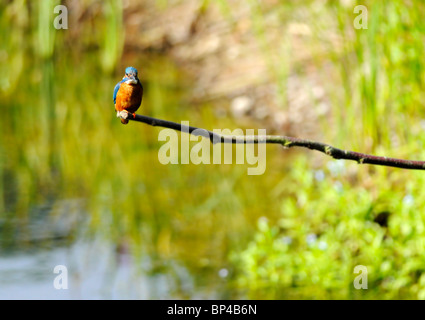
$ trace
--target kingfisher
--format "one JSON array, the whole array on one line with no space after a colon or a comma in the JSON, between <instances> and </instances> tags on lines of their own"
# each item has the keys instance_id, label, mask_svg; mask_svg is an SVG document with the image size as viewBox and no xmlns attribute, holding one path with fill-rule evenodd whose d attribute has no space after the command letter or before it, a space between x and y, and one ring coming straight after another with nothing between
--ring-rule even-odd
<instances>
[{"instance_id":1,"label":"kingfisher","mask_svg":"<svg viewBox=\"0 0 425 320\"><path fill-rule=\"evenodd\" d=\"M127 67L125 70L125 74L122 80L116 84L114 90L113 97L115 108L117 112L117 117L121 118L121 124L126 124L130 121L121 117L121 112L124 111L128 114L132 114L135 118L135 113L141 105L143 94L143 87L138 78L138 72L136 68L132 67Z\"/></svg>"}]
</instances>

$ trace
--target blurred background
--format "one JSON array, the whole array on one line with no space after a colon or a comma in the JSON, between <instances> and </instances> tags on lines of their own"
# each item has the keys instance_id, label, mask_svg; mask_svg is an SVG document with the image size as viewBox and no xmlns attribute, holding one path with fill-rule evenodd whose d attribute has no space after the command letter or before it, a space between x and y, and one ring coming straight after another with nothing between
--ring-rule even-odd
<instances>
[{"instance_id":1,"label":"blurred background","mask_svg":"<svg viewBox=\"0 0 425 320\"><path fill-rule=\"evenodd\" d=\"M139 113L177 122L184 120L204 129L266 128L268 134L281 134L324 142L340 148L385 156L425 161L425 139L424 84L425 4L418 0L402 1L260 0L238 1L214 0L142 0L14 1L0 0L0 129L0 299L425 299L425 173L335 160L315 151L267 146L267 169L263 175L247 176L248 165L161 165L158 160L158 129L134 121L123 127L115 115L111 93L129 65L137 68L146 92ZM66 265L68 272L68 290L58 290L53 287L55 265ZM354 289L355 269L358 264L368 267L368 290ZM68 8L68 29L54 29L55 7L60 4ZM354 29L356 5L367 7L367 29Z\"/></svg>"}]
</instances>

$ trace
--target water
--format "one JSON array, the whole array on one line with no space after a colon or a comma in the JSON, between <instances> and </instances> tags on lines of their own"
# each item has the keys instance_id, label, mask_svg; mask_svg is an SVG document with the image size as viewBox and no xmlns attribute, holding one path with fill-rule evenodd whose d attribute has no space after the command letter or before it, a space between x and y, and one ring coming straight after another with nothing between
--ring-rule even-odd
<instances>
[{"instance_id":1,"label":"water","mask_svg":"<svg viewBox=\"0 0 425 320\"><path fill-rule=\"evenodd\" d=\"M138 271L137 264L133 262L131 256L125 253L117 254L113 247L99 242L76 242L69 247L57 246L50 249L38 250L31 252L24 252L20 250L10 253L0 258L0 299L130 299L171 298L165 274L151 277ZM55 288L55 278L65 275L60 269L58 273L53 272L56 266L65 266L67 271L67 287Z\"/></svg>"},{"instance_id":2,"label":"water","mask_svg":"<svg viewBox=\"0 0 425 320\"><path fill-rule=\"evenodd\" d=\"M90 220L86 217L75 222L84 212L84 201L79 199L57 201L55 219L50 218L49 212L53 209L50 205L35 207L32 211L31 219L26 226L27 232L15 234L15 244L0 253L0 299L66 299L172 299L185 297L206 299L216 297L216 291L225 282L220 275L221 270L216 275L219 285L214 285L214 291L195 288L194 275L178 261L169 259L158 268L157 263L149 255L134 253L127 242L114 243L107 238L96 236L88 236ZM71 236L73 232L71 225L76 225L76 240Z\"/></svg>"},{"instance_id":3,"label":"water","mask_svg":"<svg viewBox=\"0 0 425 320\"><path fill-rule=\"evenodd\" d=\"M191 103L195 79L190 79L165 54L129 49L117 56L121 48L112 48L113 37L121 38L119 18L113 26L103 13L120 16L119 8L91 12L78 24L78 29L54 30L49 20L37 21L38 17L50 17L53 9L36 1L31 8L24 2L12 2L0 16L1 32L6 40L1 45L0 105L2 110L0 144L0 299L79 299L222 298L239 297L233 277L230 255L247 245L256 227L256 220L267 211L269 218L279 213L279 204L269 200L269 192L281 178L276 175L247 176L248 165L162 165L158 160L158 151L163 143L158 141L159 129L135 122L123 127L116 117L112 100L113 87L122 78L125 67L131 65L137 67L145 90L142 106L139 113L176 122L187 121L192 125L208 129L257 127L245 121L241 124L212 103ZM58 265L67 266L69 290L58 290L53 287L54 269ZM281 170L281 156L277 151L274 156L267 157L268 165L279 163L276 172Z\"/></svg>"}]
</instances>

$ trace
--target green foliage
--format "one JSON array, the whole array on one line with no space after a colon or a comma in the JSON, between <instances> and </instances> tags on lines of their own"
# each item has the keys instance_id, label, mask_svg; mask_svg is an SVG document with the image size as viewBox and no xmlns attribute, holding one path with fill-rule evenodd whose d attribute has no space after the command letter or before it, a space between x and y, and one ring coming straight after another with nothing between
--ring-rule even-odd
<instances>
[{"instance_id":1,"label":"green foliage","mask_svg":"<svg viewBox=\"0 0 425 320\"><path fill-rule=\"evenodd\" d=\"M415 183L409 187L399 187L391 183L385 189L386 179L375 180L372 190L351 184L347 172L357 165L345 165L337 166L336 162L329 163L328 170L315 171L304 161L294 163L292 172L285 179L280 192L289 194L280 200L280 218L275 222L271 222L265 217L259 219L257 233L251 243L242 252L235 252L232 256L238 271L237 284L249 298L286 299L398 299L402 298L421 299L425 298L425 271L422 249L425 242L425 217L420 213L425 204L425 191L418 186L425 181L421 172L410 174ZM353 281L358 274L353 273L355 265L363 265L367 267L368 275L368 290L354 289ZM340 173L335 173L338 166Z\"/></svg>"},{"instance_id":2,"label":"green foliage","mask_svg":"<svg viewBox=\"0 0 425 320\"><path fill-rule=\"evenodd\" d=\"M410 143L411 127L405 123L416 123L423 115L423 108L418 107L423 104L425 87L424 76L424 64L421 53L424 49L424 30L423 17L425 10L424 2L393 1L389 2L373 1L366 3L355 1L352 6L334 5L334 18L338 23L338 28L342 41L342 52L336 55L341 72L342 81L346 84L345 90L345 99L340 113L340 121L353 128L357 129L359 133L355 147L363 149L384 146L388 148ZM353 29L353 20L356 15L352 13L354 5L366 5L368 12L368 29ZM398 136L395 143L394 134Z\"/></svg>"},{"instance_id":3,"label":"green foliage","mask_svg":"<svg viewBox=\"0 0 425 320\"><path fill-rule=\"evenodd\" d=\"M260 219L255 237L243 251L233 251L232 260L236 266L236 281L241 293L250 298L367 299L425 299L425 277L422 250L424 242L424 180L422 172L411 172L381 168L369 171L363 164L357 171L349 162L342 166L344 172L334 177L329 170L315 171L305 160L292 163L290 174L283 177L278 194L282 197L272 198L280 204L280 220ZM424 159L422 126L424 105L423 19L424 5L420 1L368 2L351 1L350 5L339 2L328 2L328 6L310 13L318 19L307 23L318 24L327 19L329 27L335 21L341 43L327 52L332 56L340 76L328 82L334 105L332 112L339 122L335 138L327 139L348 148L404 158ZM353 29L353 7L361 4L368 7L368 29ZM355 265L364 265L368 268L369 288L365 290L356 290L353 285ZM330 169L340 162L330 162ZM345 84L336 91L337 83ZM332 131L327 130L327 136L332 137Z\"/></svg>"}]
</instances>

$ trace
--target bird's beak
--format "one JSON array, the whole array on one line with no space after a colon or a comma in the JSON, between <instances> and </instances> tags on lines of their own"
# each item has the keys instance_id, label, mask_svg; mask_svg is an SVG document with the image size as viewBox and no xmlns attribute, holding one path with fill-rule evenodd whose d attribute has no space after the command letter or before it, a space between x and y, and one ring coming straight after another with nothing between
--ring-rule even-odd
<instances>
[{"instance_id":1,"label":"bird's beak","mask_svg":"<svg viewBox=\"0 0 425 320\"><path fill-rule=\"evenodd\" d=\"M135 76L132 76L132 75L127 78L129 79L125 81L125 83L130 84L137 84L137 78L136 80Z\"/></svg>"}]
</instances>

